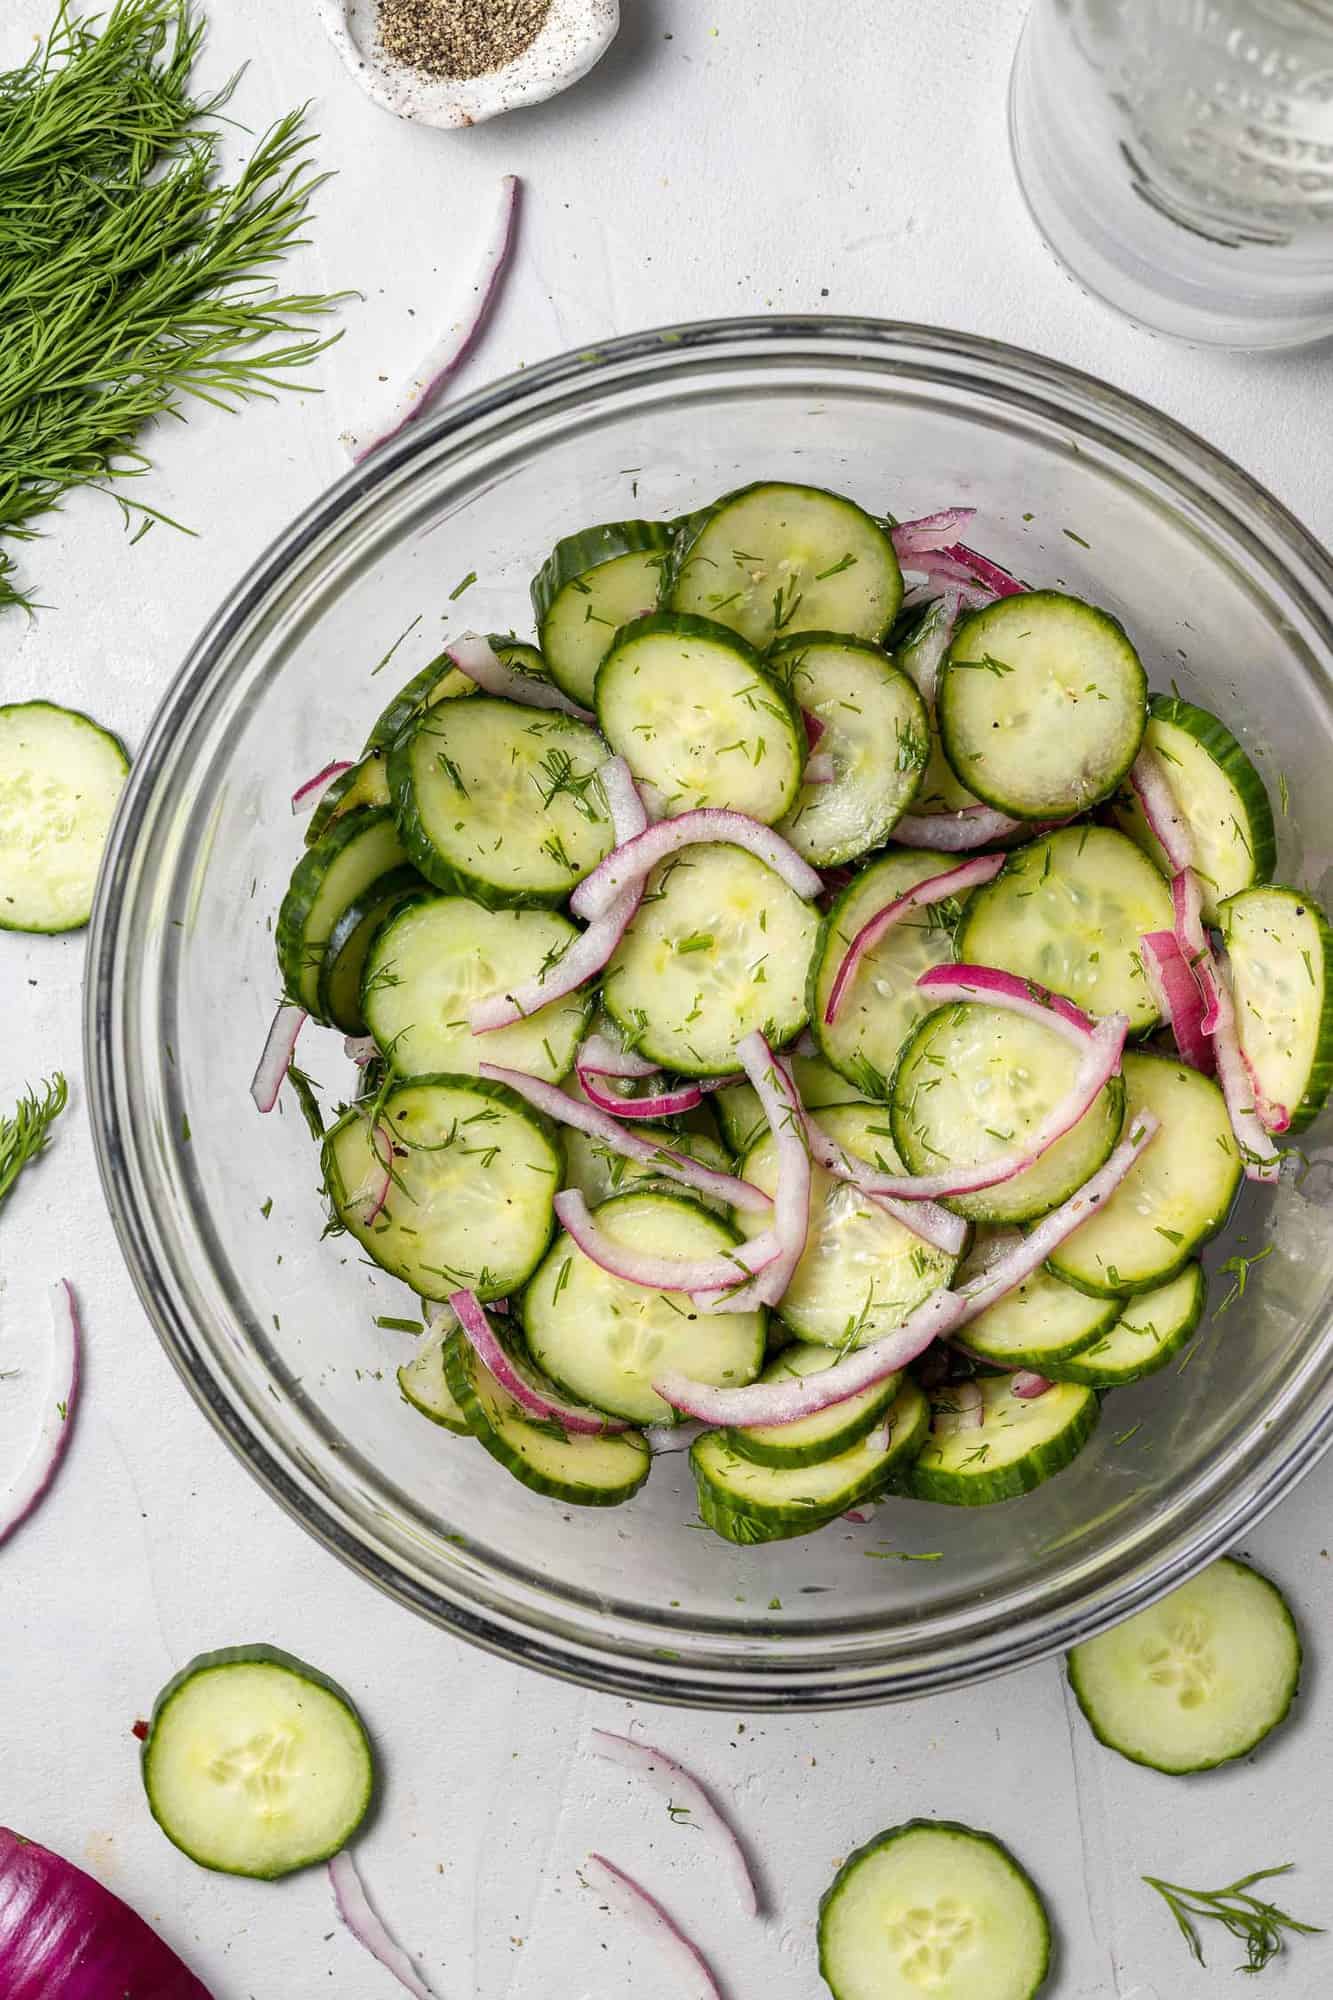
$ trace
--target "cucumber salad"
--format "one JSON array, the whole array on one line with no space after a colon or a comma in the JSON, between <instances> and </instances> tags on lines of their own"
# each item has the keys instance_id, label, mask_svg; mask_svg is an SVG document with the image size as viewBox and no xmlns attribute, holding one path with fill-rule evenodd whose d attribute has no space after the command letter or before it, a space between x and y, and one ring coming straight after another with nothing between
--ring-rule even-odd
<instances>
[{"instance_id":1,"label":"cucumber salad","mask_svg":"<svg viewBox=\"0 0 1333 2000\"><path fill-rule=\"evenodd\" d=\"M806 1533L889 1491L965 1506L1021 1495L1067 1465L1091 1436L1105 1392L1158 1370L1190 1340L1204 1308L1203 1247L1225 1222L1242 1181L1277 1178L1280 1138L1314 1119L1333 1081L1330 932L1305 890L1277 883L1273 811L1255 766L1224 721L1173 692L1153 694L1131 638L1112 614L1058 590L1028 588L961 541L970 509L895 524L832 492L760 482L675 521L601 525L560 542L531 583L535 638L463 636L393 698L355 760L326 767L293 797L310 826L275 926L285 995L252 1087L260 1109L272 1108L306 1017L342 1032L359 1080L322 1146L331 1220L421 1300L425 1338L398 1375L407 1402L561 1504L610 1505L631 1499L665 1443L689 1444L702 1521L743 1545Z\"/></svg>"}]
</instances>

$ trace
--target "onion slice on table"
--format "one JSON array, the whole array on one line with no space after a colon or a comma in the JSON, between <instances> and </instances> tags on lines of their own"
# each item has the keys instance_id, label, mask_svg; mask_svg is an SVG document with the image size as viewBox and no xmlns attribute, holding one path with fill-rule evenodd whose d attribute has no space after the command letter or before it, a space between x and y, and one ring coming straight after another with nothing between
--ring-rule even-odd
<instances>
[{"instance_id":1,"label":"onion slice on table","mask_svg":"<svg viewBox=\"0 0 1333 2000\"><path fill-rule=\"evenodd\" d=\"M448 1303L464 1334L485 1368L521 1407L540 1421L555 1421L570 1434L599 1435L620 1432L629 1427L624 1421L604 1415L537 1389L516 1366L492 1328L486 1312L471 1290L461 1289L450 1296Z\"/></svg>"},{"instance_id":2,"label":"onion slice on table","mask_svg":"<svg viewBox=\"0 0 1333 2000\"><path fill-rule=\"evenodd\" d=\"M291 808L294 816L312 810L319 798L335 778L352 768L350 759L331 762L295 790L291 797Z\"/></svg>"},{"instance_id":3,"label":"onion slice on table","mask_svg":"<svg viewBox=\"0 0 1333 2000\"><path fill-rule=\"evenodd\" d=\"M1210 1037L1204 1031L1205 1006L1200 986L1184 955L1175 932L1159 931L1141 935L1144 969L1158 1007L1168 1021L1182 1060L1209 1075L1214 1069L1214 1051Z\"/></svg>"},{"instance_id":4,"label":"onion slice on table","mask_svg":"<svg viewBox=\"0 0 1333 2000\"><path fill-rule=\"evenodd\" d=\"M252 1098L261 1113L267 1114L274 1108L289 1065L293 1058L300 1033L308 1017L304 1009L285 1001L276 1010L250 1087Z\"/></svg>"},{"instance_id":5,"label":"onion slice on table","mask_svg":"<svg viewBox=\"0 0 1333 2000\"><path fill-rule=\"evenodd\" d=\"M891 901L866 921L853 939L839 966L825 1006L824 1019L826 1025L833 1025L863 959L903 917L914 911L949 899L993 879L1004 865L1004 856L986 856L975 858L926 879Z\"/></svg>"},{"instance_id":6,"label":"onion slice on table","mask_svg":"<svg viewBox=\"0 0 1333 2000\"><path fill-rule=\"evenodd\" d=\"M609 1089L598 1072L586 1069L579 1058L575 1067L580 1086L591 1103L603 1111L622 1118L656 1121L682 1114L694 1108L703 1100L703 1088L698 1082L690 1081L659 1089L641 1096L622 1096Z\"/></svg>"},{"instance_id":7,"label":"onion slice on table","mask_svg":"<svg viewBox=\"0 0 1333 2000\"><path fill-rule=\"evenodd\" d=\"M647 1890L600 1854L591 1854L584 1865L584 1878L612 1909L631 1920L644 1933L654 1938L677 1968L672 1984L672 2000L723 2000L720 1989L702 1953Z\"/></svg>"},{"instance_id":8,"label":"onion slice on table","mask_svg":"<svg viewBox=\"0 0 1333 2000\"><path fill-rule=\"evenodd\" d=\"M1189 823L1177 802L1160 759L1150 748L1142 745L1130 770L1130 784L1139 801L1149 827L1162 849L1173 872L1194 868L1195 863L1195 846Z\"/></svg>"},{"instance_id":9,"label":"onion slice on table","mask_svg":"<svg viewBox=\"0 0 1333 2000\"><path fill-rule=\"evenodd\" d=\"M372 1907L350 1850L344 1848L327 1865L339 1916L357 1941L398 1980L401 1985L418 2000L435 2000L435 1996L417 1973L408 1955L397 1942Z\"/></svg>"},{"instance_id":10,"label":"onion slice on table","mask_svg":"<svg viewBox=\"0 0 1333 2000\"><path fill-rule=\"evenodd\" d=\"M578 1051L577 1062L578 1069L596 1075L632 1079L643 1079L660 1073L659 1066L619 1046L609 1036L595 1031L585 1038Z\"/></svg>"},{"instance_id":11,"label":"onion slice on table","mask_svg":"<svg viewBox=\"0 0 1333 2000\"><path fill-rule=\"evenodd\" d=\"M582 1253L610 1275L653 1291L712 1294L737 1285L773 1264L783 1248L775 1228L742 1242L724 1254L703 1258L680 1259L638 1251L608 1235L596 1222L579 1190L565 1189L554 1198L555 1216ZM746 1310L728 1303L727 1310Z\"/></svg>"},{"instance_id":12,"label":"onion slice on table","mask_svg":"<svg viewBox=\"0 0 1333 2000\"><path fill-rule=\"evenodd\" d=\"M948 1254L960 1255L966 1241L969 1226L964 1219L928 1200L908 1201L878 1194L870 1184L879 1170L845 1151L807 1111L805 1121L812 1159L829 1173L857 1187L922 1240Z\"/></svg>"},{"instance_id":13,"label":"onion slice on table","mask_svg":"<svg viewBox=\"0 0 1333 2000\"><path fill-rule=\"evenodd\" d=\"M771 1236L776 1241L778 1254L741 1290L710 1297L697 1290L694 1302L704 1312L751 1311L762 1305L775 1306L788 1287L805 1248L808 1235L812 1174L803 1107L792 1077L760 1031L754 1029L739 1041L736 1049L748 1080L757 1093L776 1146L778 1176L771 1231L738 1248L734 1255L753 1257L757 1247Z\"/></svg>"},{"instance_id":14,"label":"onion slice on table","mask_svg":"<svg viewBox=\"0 0 1333 2000\"><path fill-rule=\"evenodd\" d=\"M453 665L488 694L513 701L519 705L562 712L584 722L596 723L592 713L570 700L551 682L501 661L488 638L468 632L443 649Z\"/></svg>"},{"instance_id":15,"label":"onion slice on table","mask_svg":"<svg viewBox=\"0 0 1333 2000\"><path fill-rule=\"evenodd\" d=\"M655 1746L604 1730L593 1729L590 1740L596 1755L645 1776L658 1790L689 1813L692 1821L722 1851L728 1864L742 1909L749 1917L759 1914L760 1901L757 1884L738 1836L699 1781L679 1763Z\"/></svg>"},{"instance_id":16,"label":"onion slice on table","mask_svg":"<svg viewBox=\"0 0 1333 2000\"><path fill-rule=\"evenodd\" d=\"M889 837L892 843L948 852L966 852L992 843L1015 833L1025 824L986 806L966 806L957 812L932 815L905 814L896 822Z\"/></svg>"},{"instance_id":17,"label":"onion slice on table","mask_svg":"<svg viewBox=\"0 0 1333 2000\"><path fill-rule=\"evenodd\" d=\"M700 808L658 822L636 837L618 846L573 890L568 907L578 917L589 920L603 914L629 885L643 881L655 866L687 846L705 842L741 846L774 870L797 895L812 901L823 891L822 878L778 832L746 815L721 808Z\"/></svg>"},{"instance_id":18,"label":"onion slice on table","mask_svg":"<svg viewBox=\"0 0 1333 2000\"><path fill-rule=\"evenodd\" d=\"M971 962L944 963L927 969L917 980L918 989L945 1004L951 1001L993 1005L1019 1014L1037 1024L1052 1030L1082 1053L1093 1033L1095 1022L1071 1001L1034 982L1000 969Z\"/></svg>"},{"instance_id":19,"label":"onion slice on table","mask_svg":"<svg viewBox=\"0 0 1333 2000\"><path fill-rule=\"evenodd\" d=\"M0 1497L0 1546L37 1510L53 1483L71 1438L80 1389L82 1365L82 1333L77 1301L68 1280L59 1280L51 1289L53 1343L51 1377L44 1401L41 1423L27 1459Z\"/></svg>"}]
</instances>

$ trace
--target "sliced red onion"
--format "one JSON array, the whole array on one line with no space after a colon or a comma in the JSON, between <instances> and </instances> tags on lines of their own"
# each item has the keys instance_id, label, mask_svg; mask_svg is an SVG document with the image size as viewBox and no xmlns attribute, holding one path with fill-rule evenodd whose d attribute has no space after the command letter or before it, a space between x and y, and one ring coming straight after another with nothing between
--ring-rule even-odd
<instances>
[{"instance_id":1,"label":"sliced red onion","mask_svg":"<svg viewBox=\"0 0 1333 2000\"><path fill-rule=\"evenodd\" d=\"M946 548L952 544L958 531L974 519L977 509L965 506L943 510L897 524L891 531L891 538L900 561L906 562L913 556L922 552Z\"/></svg>"},{"instance_id":2,"label":"sliced red onion","mask_svg":"<svg viewBox=\"0 0 1333 2000\"><path fill-rule=\"evenodd\" d=\"M307 1017L305 1010L293 1004L284 1002L276 1009L251 1086L252 1099L261 1113L267 1114L274 1108L289 1065L293 1058L298 1038Z\"/></svg>"},{"instance_id":3,"label":"sliced red onion","mask_svg":"<svg viewBox=\"0 0 1333 2000\"><path fill-rule=\"evenodd\" d=\"M703 1089L700 1083L694 1081L656 1090L651 1094L634 1097L618 1095L606 1087L598 1072L586 1069L581 1060L575 1065L579 1083L590 1102L602 1110L622 1118L656 1121L682 1114L694 1108L702 1101Z\"/></svg>"},{"instance_id":4,"label":"sliced red onion","mask_svg":"<svg viewBox=\"0 0 1333 2000\"><path fill-rule=\"evenodd\" d=\"M451 1294L448 1302L464 1334L485 1368L520 1407L541 1421L554 1421L570 1434L599 1435L627 1430L627 1423L565 1400L537 1387L512 1358L492 1328L486 1312L471 1291L463 1289Z\"/></svg>"},{"instance_id":5,"label":"sliced red onion","mask_svg":"<svg viewBox=\"0 0 1333 2000\"><path fill-rule=\"evenodd\" d=\"M1289 1110L1286 1106L1268 1097L1249 1057L1242 1048L1240 1054L1259 1118L1266 1131L1272 1134L1279 1134L1288 1130L1291 1122Z\"/></svg>"},{"instance_id":6,"label":"sliced red onion","mask_svg":"<svg viewBox=\"0 0 1333 2000\"><path fill-rule=\"evenodd\" d=\"M618 1119L590 1104L571 1098L558 1088L520 1071L482 1062L479 1068L480 1075L505 1084L555 1121L572 1126L624 1156L653 1167L661 1175L713 1196L733 1207L762 1214L773 1208L770 1196L751 1184L707 1167L684 1154L665 1149L626 1130Z\"/></svg>"},{"instance_id":7,"label":"sliced red onion","mask_svg":"<svg viewBox=\"0 0 1333 2000\"><path fill-rule=\"evenodd\" d=\"M971 963L949 963L931 967L917 979L918 988L944 1005L951 1001L992 1005L1012 1011L1060 1035L1082 1053L1095 1028L1092 1019L1072 1002L1042 986L997 968Z\"/></svg>"},{"instance_id":8,"label":"sliced red onion","mask_svg":"<svg viewBox=\"0 0 1333 2000\"><path fill-rule=\"evenodd\" d=\"M594 1729L591 1733L591 1743L598 1756L644 1776L674 1804L688 1813L693 1824L723 1852L742 1908L747 1916L758 1916L760 1905L758 1888L738 1836L697 1779L679 1763L654 1746L604 1730Z\"/></svg>"},{"instance_id":9,"label":"sliced red onion","mask_svg":"<svg viewBox=\"0 0 1333 2000\"><path fill-rule=\"evenodd\" d=\"M565 1189L554 1198L556 1216L581 1253L612 1276L653 1291L713 1294L732 1286L772 1265L782 1247L775 1229L767 1230L717 1257L682 1259L642 1252L617 1241L598 1225L579 1190ZM726 1310L750 1310L727 1302Z\"/></svg>"},{"instance_id":10,"label":"sliced red onion","mask_svg":"<svg viewBox=\"0 0 1333 2000\"><path fill-rule=\"evenodd\" d=\"M876 1194L867 1182L873 1180L878 1170L841 1148L808 1111L805 1115L806 1131L812 1157L826 1171L858 1188L922 1240L950 1255L960 1255L967 1238L968 1225L962 1218L930 1201L909 1201Z\"/></svg>"},{"instance_id":11,"label":"sliced red onion","mask_svg":"<svg viewBox=\"0 0 1333 2000\"><path fill-rule=\"evenodd\" d=\"M941 554L954 560L996 598L1000 598L1024 593L1024 586L1007 571L982 554L961 543L954 543L942 550Z\"/></svg>"},{"instance_id":12,"label":"sliced red onion","mask_svg":"<svg viewBox=\"0 0 1333 2000\"><path fill-rule=\"evenodd\" d=\"M329 763L294 791L291 798L291 808L294 816L312 810L317 801L333 780L352 767L349 759Z\"/></svg>"},{"instance_id":13,"label":"sliced red onion","mask_svg":"<svg viewBox=\"0 0 1333 2000\"><path fill-rule=\"evenodd\" d=\"M1110 1197L1123 1181L1159 1128L1159 1119L1145 1109L1134 1115L1128 1135L1119 1143L1101 1169L1061 1205L1038 1221L1026 1236L958 1290L963 1309L957 1323L965 1325L1040 1270L1048 1257Z\"/></svg>"},{"instance_id":14,"label":"sliced red onion","mask_svg":"<svg viewBox=\"0 0 1333 2000\"><path fill-rule=\"evenodd\" d=\"M1130 770L1130 784L1138 799L1149 827L1162 849L1172 871L1191 869L1195 866L1195 847L1191 828L1177 801L1160 760L1150 747L1142 745Z\"/></svg>"},{"instance_id":15,"label":"sliced red onion","mask_svg":"<svg viewBox=\"0 0 1333 2000\"><path fill-rule=\"evenodd\" d=\"M876 947L891 928L910 912L950 899L994 878L1005 864L1002 855L976 858L922 881L884 906L861 927L841 961L826 1003L824 1019L826 1025L833 1024L865 955Z\"/></svg>"},{"instance_id":16,"label":"sliced red onion","mask_svg":"<svg viewBox=\"0 0 1333 2000\"><path fill-rule=\"evenodd\" d=\"M1233 999L1227 972L1208 954L1216 1022L1211 1036L1217 1064L1217 1074L1247 1178L1259 1182L1274 1182L1278 1177L1280 1159L1269 1132L1261 1118L1257 1098L1240 1045Z\"/></svg>"},{"instance_id":17,"label":"sliced red onion","mask_svg":"<svg viewBox=\"0 0 1333 2000\"><path fill-rule=\"evenodd\" d=\"M393 1181L393 1166L394 1148L392 1134L384 1122L377 1122L371 1134L371 1147L381 1171L346 1205L359 1211L358 1218L363 1227L369 1227L378 1217L386 1204Z\"/></svg>"},{"instance_id":18,"label":"sliced red onion","mask_svg":"<svg viewBox=\"0 0 1333 2000\"><path fill-rule=\"evenodd\" d=\"M1186 962L1199 984L1203 1005L1202 1031L1206 1036L1215 1034L1218 1017L1218 1004L1216 970L1202 918L1202 891L1198 876L1192 868L1176 870L1171 883L1176 938Z\"/></svg>"},{"instance_id":19,"label":"sliced red onion","mask_svg":"<svg viewBox=\"0 0 1333 2000\"><path fill-rule=\"evenodd\" d=\"M941 612L926 639L915 645L913 670L920 693L932 717L934 716L938 674L953 635L961 605L960 594L954 589L946 587L939 601Z\"/></svg>"},{"instance_id":20,"label":"sliced red onion","mask_svg":"<svg viewBox=\"0 0 1333 2000\"><path fill-rule=\"evenodd\" d=\"M928 815L905 814L896 823L889 837L893 843L947 852L964 852L991 844L1020 830L1025 825L985 805L963 807L959 812ZM1040 829L1031 827L1033 834Z\"/></svg>"},{"instance_id":21,"label":"sliced red onion","mask_svg":"<svg viewBox=\"0 0 1333 2000\"><path fill-rule=\"evenodd\" d=\"M378 1045L372 1035L344 1037L343 1055L358 1067L363 1068L377 1057L379 1053Z\"/></svg>"},{"instance_id":22,"label":"sliced red onion","mask_svg":"<svg viewBox=\"0 0 1333 2000\"><path fill-rule=\"evenodd\" d=\"M0 1497L0 1545L4 1544L38 1508L54 1482L71 1438L80 1389L82 1365L82 1334L77 1302L70 1283L62 1278L51 1289L53 1342L51 1374L38 1431L26 1461Z\"/></svg>"},{"instance_id":23,"label":"sliced red onion","mask_svg":"<svg viewBox=\"0 0 1333 2000\"><path fill-rule=\"evenodd\" d=\"M1143 934L1140 939L1145 973L1159 1011L1166 1017L1183 1061L1209 1075L1214 1069L1214 1053L1210 1037L1203 1030L1205 1011L1201 988L1185 957L1174 932L1162 931Z\"/></svg>"},{"instance_id":24,"label":"sliced red onion","mask_svg":"<svg viewBox=\"0 0 1333 2000\"><path fill-rule=\"evenodd\" d=\"M407 1954L397 1942L372 1907L350 1850L344 1849L329 1862L328 1870L338 1914L356 1940L397 1979L400 1984L418 2000L435 2000L432 1990L421 1980Z\"/></svg>"},{"instance_id":25,"label":"sliced red onion","mask_svg":"<svg viewBox=\"0 0 1333 2000\"><path fill-rule=\"evenodd\" d=\"M812 1174L803 1107L790 1074L760 1031L752 1031L740 1040L736 1050L749 1081L758 1096L776 1146L777 1180L772 1231L752 1239L733 1254L754 1256L760 1243L770 1236L776 1241L778 1253L749 1285L711 1299L698 1296L704 1288L697 1288L694 1301L703 1311L748 1311L777 1304L787 1289L803 1253L808 1235Z\"/></svg>"},{"instance_id":26,"label":"sliced red onion","mask_svg":"<svg viewBox=\"0 0 1333 2000\"><path fill-rule=\"evenodd\" d=\"M586 1037L578 1052L577 1064L579 1069L597 1075L634 1079L643 1079L660 1073L658 1066L619 1046L607 1035L596 1032Z\"/></svg>"},{"instance_id":27,"label":"sliced red onion","mask_svg":"<svg viewBox=\"0 0 1333 2000\"><path fill-rule=\"evenodd\" d=\"M852 1509L844 1512L841 1518L856 1525L867 1525L872 1518L871 1514L859 1509Z\"/></svg>"},{"instance_id":28,"label":"sliced red onion","mask_svg":"<svg viewBox=\"0 0 1333 2000\"><path fill-rule=\"evenodd\" d=\"M984 1426L984 1401L979 1384L974 1380L968 1379L950 1385L943 1393L948 1399L936 1405L932 1413L931 1430L937 1434L951 1434Z\"/></svg>"},{"instance_id":29,"label":"sliced red onion","mask_svg":"<svg viewBox=\"0 0 1333 2000\"><path fill-rule=\"evenodd\" d=\"M963 607L969 610L983 608L993 602L995 593L979 579L971 562L963 560L956 544L940 549L916 549L900 560L904 568L932 582L948 583L955 586Z\"/></svg>"},{"instance_id":30,"label":"sliced red onion","mask_svg":"<svg viewBox=\"0 0 1333 2000\"><path fill-rule=\"evenodd\" d=\"M502 661L487 638L479 634L466 633L445 648L446 655L458 669L487 693L529 707L562 712L586 723L595 723L596 717L589 711L568 699L552 682Z\"/></svg>"},{"instance_id":31,"label":"sliced red onion","mask_svg":"<svg viewBox=\"0 0 1333 2000\"><path fill-rule=\"evenodd\" d=\"M827 726L822 719L812 711L802 708L801 713L806 733L808 751L813 752L817 750L819 743L826 731Z\"/></svg>"},{"instance_id":32,"label":"sliced red onion","mask_svg":"<svg viewBox=\"0 0 1333 2000\"><path fill-rule=\"evenodd\" d=\"M814 786L821 786L834 782L836 774L832 753L820 752L809 756L802 775L804 783Z\"/></svg>"},{"instance_id":33,"label":"sliced red onion","mask_svg":"<svg viewBox=\"0 0 1333 2000\"><path fill-rule=\"evenodd\" d=\"M1035 1400L1046 1394L1053 1386L1050 1380L1038 1373L1025 1369L1019 1369L1011 1376L1010 1387L1015 1396L1023 1400Z\"/></svg>"},{"instance_id":34,"label":"sliced red onion","mask_svg":"<svg viewBox=\"0 0 1333 2000\"><path fill-rule=\"evenodd\" d=\"M701 1952L648 1891L603 1856L592 1853L584 1866L585 1879L606 1901L609 1906L635 1923L639 1929L656 1940L675 1967L671 2000L723 2000L719 1986Z\"/></svg>"},{"instance_id":35,"label":"sliced red onion","mask_svg":"<svg viewBox=\"0 0 1333 2000\"><path fill-rule=\"evenodd\" d=\"M719 808L701 808L661 821L614 850L574 889L569 906L575 915L588 920L603 914L629 885L642 881L661 861L689 846L703 842L738 845L772 868L797 895L812 901L823 889L821 878L780 834L746 815Z\"/></svg>"},{"instance_id":36,"label":"sliced red onion","mask_svg":"<svg viewBox=\"0 0 1333 2000\"><path fill-rule=\"evenodd\" d=\"M472 350L488 318L513 249L520 197L520 181L511 174L500 181L499 196L472 285L472 301L461 324L451 325L427 353L405 386L389 418L367 438L350 433L343 437L354 461L359 463L388 442L430 407Z\"/></svg>"}]
</instances>

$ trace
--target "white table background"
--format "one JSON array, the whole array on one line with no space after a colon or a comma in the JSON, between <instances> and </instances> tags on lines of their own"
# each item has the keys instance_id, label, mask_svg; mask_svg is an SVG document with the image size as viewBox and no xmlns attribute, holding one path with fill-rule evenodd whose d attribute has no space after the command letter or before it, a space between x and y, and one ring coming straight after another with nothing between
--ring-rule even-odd
<instances>
[{"instance_id":1,"label":"white table background","mask_svg":"<svg viewBox=\"0 0 1333 2000\"><path fill-rule=\"evenodd\" d=\"M1287 1901L1298 1914L1329 1919L1333 1762L1319 1656L1333 1626L1329 1460L1245 1545L1288 1587L1314 1646L1299 1715L1259 1761L1181 1785L1103 1753L1069 1709L1056 1662L962 1693L879 1712L778 1720L640 1710L637 1727L711 1778L761 1857L775 1912L762 1930L739 1922L703 1838L586 1751L590 1725L627 1726L629 1705L544 1681L456 1644L358 1582L265 1498L195 1409L159 1349L122 1266L95 1174L81 1080L82 936L53 940L0 937L0 1098L57 1065L70 1075L73 1106L0 1220L0 1369L0 1466L21 1452L44 1387L47 1283L67 1272L83 1297L90 1354L83 1410L58 1490L0 1557L0 1818L87 1866L151 1917L223 2000L386 2000L397 1989L337 1924L323 1870L270 1887L201 1873L165 1842L145 1812L130 1729L163 1681L197 1651L242 1640L270 1640L322 1665L357 1697L383 1752L384 1806L358 1848L370 1891L443 2000L674 2000L676 1979L577 1882L576 1865L596 1845L656 1887L711 1954L732 2000L814 2000L816 1902L838 1859L882 1826L920 1812L956 1816L1011 1839L1046 1891L1061 1932L1056 2000L1187 2000L1226 1989L1236 1954L1219 1936L1206 1974L1195 1969L1142 1871L1206 1886L1287 1859L1300 1864ZM311 96L331 182L293 285L359 287L315 397L225 418L203 406L153 440L152 504L198 528L198 540L158 529L131 550L110 502L78 496L28 561L50 611L0 620L0 700L40 695L85 706L134 745L202 620L247 564L344 466L337 435L455 311L499 174L521 173L528 199L519 255L499 311L461 386L615 332L716 314L829 309L939 323L1030 345L1147 397L1233 454L1328 539L1333 533L1327 462L1330 361L1194 353L1129 326L1083 295L1046 254L1023 213L1006 156L1003 98L1021 0L627 0L621 39L598 71L565 98L464 133L401 125L362 98L323 38L310 0L212 0L211 76L251 62L234 109L255 127ZM1268 1970L1263 1991L1308 2000L1333 1992L1333 1942L1314 1939ZM0 68L22 59L52 0L9 0L0 23Z\"/></svg>"}]
</instances>

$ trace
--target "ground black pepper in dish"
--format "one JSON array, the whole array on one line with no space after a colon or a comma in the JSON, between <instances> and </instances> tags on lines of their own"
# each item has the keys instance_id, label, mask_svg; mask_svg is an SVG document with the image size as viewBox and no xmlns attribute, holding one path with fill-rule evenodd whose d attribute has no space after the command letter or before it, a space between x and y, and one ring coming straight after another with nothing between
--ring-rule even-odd
<instances>
[{"instance_id":1,"label":"ground black pepper in dish","mask_svg":"<svg viewBox=\"0 0 1333 2000\"><path fill-rule=\"evenodd\" d=\"M378 33L385 52L397 61L436 76L467 80L507 66L530 46L548 17L552 0L379 0Z\"/></svg>"}]
</instances>

